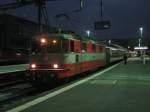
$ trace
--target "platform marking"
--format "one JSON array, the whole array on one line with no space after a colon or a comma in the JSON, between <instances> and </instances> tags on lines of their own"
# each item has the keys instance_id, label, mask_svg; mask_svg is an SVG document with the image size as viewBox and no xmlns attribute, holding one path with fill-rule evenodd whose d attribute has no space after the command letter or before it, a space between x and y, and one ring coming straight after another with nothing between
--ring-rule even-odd
<instances>
[{"instance_id":1,"label":"platform marking","mask_svg":"<svg viewBox=\"0 0 150 112\"><path fill-rule=\"evenodd\" d=\"M84 79L80 80L79 81L68 86L53 92L46 95L38 98L32 101L26 103L17 107L7 111L8 112L19 112L24 110L30 107L40 103L53 97L62 93L75 87L90 80L91 79L92 79L103 74L104 73L114 68L120 64L119 62L118 64L116 64L98 73L94 75L88 77Z\"/></svg>"}]
</instances>

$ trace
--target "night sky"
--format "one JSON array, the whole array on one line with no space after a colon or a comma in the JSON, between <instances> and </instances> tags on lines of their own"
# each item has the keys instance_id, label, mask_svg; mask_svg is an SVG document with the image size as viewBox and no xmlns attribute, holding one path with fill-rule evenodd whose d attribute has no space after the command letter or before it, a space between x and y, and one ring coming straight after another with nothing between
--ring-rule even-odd
<instances>
[{"instance_id":1,"label":"night sky","mask_svg":"<svg viewBox=\"0 0 150 112\"><path fill-rule=\"evenodd\" d=\"M49 17L49 21L51 26L57 26L62 27L66 29L70 29L75 31L77 33L82 35L86 35L85 31L88 30L92 31L91 35L100 38L104 39L104 38L108 39L117 38L123 39L121 38L136 38L140 35L138 30L140 26L144 27L144 37L150 38L150 0L103 0L104 2L104 19L107 20L111 20L112 24L112 29L107 30L103 31L95 31L94 28L94 22L100 20L100 0L85 0L84 6L82 11L77 13L70 13L71 11L79 8L80 7L79 2L79 0L63 0L65 1L47 2L47 6ZM14 15L20 16L32 20L37 21L37 10L35 6L31 5L32 6L28 6L9 11L8 12ZM70 20L66 19L65 17L57 18L54 16L61 13L68 13L69 13L69 14ZM0 0L0 4L16 1L14 0Z\"/></svg>"}]
</instances>

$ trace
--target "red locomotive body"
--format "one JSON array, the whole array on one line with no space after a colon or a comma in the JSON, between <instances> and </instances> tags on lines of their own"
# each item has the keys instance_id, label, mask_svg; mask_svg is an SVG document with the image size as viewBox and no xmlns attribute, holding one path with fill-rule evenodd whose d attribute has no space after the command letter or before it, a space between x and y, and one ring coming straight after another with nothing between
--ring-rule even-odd
<instances>
[{"instance_id":1,"label":"red locomotive body","mask_svg":"<svg viewBox=\"0 0 150 112\"><path fill-rule=\"evenodd\" d=\"M62 79L70 77L84 72L92 70L105 65L106 63L106 55L105 46L101 44L91 40L85 40L78 37L74 35L68 34L43 34L45 35L40 35L35 38L33 43L32 44L32 51L30 57L30 63L29 72L34 79L34 80L42 82L50 82L54 80L52 79Z\"/></svg>"}]
</instances>

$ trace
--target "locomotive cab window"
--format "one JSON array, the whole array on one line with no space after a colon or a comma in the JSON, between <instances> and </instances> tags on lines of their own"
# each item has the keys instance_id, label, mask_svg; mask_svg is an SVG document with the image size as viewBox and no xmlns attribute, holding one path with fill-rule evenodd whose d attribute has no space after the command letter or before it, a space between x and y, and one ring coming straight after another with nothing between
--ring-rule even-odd
<instances>
[{"instance_id":1,"label":"locomotive cab window","mask_svg":"<svg viewBox=\"0 0 150 112\"><path fill-rule=\"evenodd\" d=\"M47 45L47 52L50 53L60 53L61 51L61 40L59 39L52 38L54 39L50 39L48 44Z\"/></svg>"},{"instance_id":2,"label":"locomotive cab window","mask_svg":"<svg viewBox=\"0 0 150 112\"><path fill-rule=\"evenodd\" d=\"M45 39L41 41L45 43L44 44L40 44L42 43L36 40L32 41L32 48L31 46L32 50L32 53L36 53L34 54L41 53L47 53L45 52L49 53L53 53L68 52L69 50L69 40L65 39L61 40L62 39L53 38L49 39Z\"/></svg>"},{"instance_id":3,"label":"locomotive cab window","mask_svg":"<svg viewBox=\"0 0 150 112\"><path fill-rule=\"evenodd\" d=\"M40 45L39 41L38 43L37 40L32 40L31 45L31 51L34 55L35 54L42 52Z\"/></svg>"}]
</instances>

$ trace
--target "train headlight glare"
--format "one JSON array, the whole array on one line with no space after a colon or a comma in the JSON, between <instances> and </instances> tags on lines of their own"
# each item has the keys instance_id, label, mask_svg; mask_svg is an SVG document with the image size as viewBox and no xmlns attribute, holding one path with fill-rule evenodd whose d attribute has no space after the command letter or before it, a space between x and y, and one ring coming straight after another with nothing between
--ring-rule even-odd
<instances>
[{"instance_id":1,"label":"train headlight glare","mask_svg":"<svg viewBox=\"0 0 150 112\"><path fill-rule=\"evenodd\" d=\"M31 64L31 68L34 69L36 68L36 64Z\"/></svg>"},{"instance_id":2,"label":"train headlight glare","mask_svg":"<svg viewBox=\"0 0 150 112\"><path fill-rule=\"evenodd\" d=\"M59 65L57 64L53 64L53 68L57 69L58 67L59 69Z\"/></svg>"},{"instance_id":3,"label":"train headlight glare","mask_svg":"<svg viewBox=\"0 0 150 112\"><path fill-rule=\"evenodd\" d=\"M41 38L41 43L44 44L46 43L46 39L45 38Z\"/></svg>"}]
</instances>

